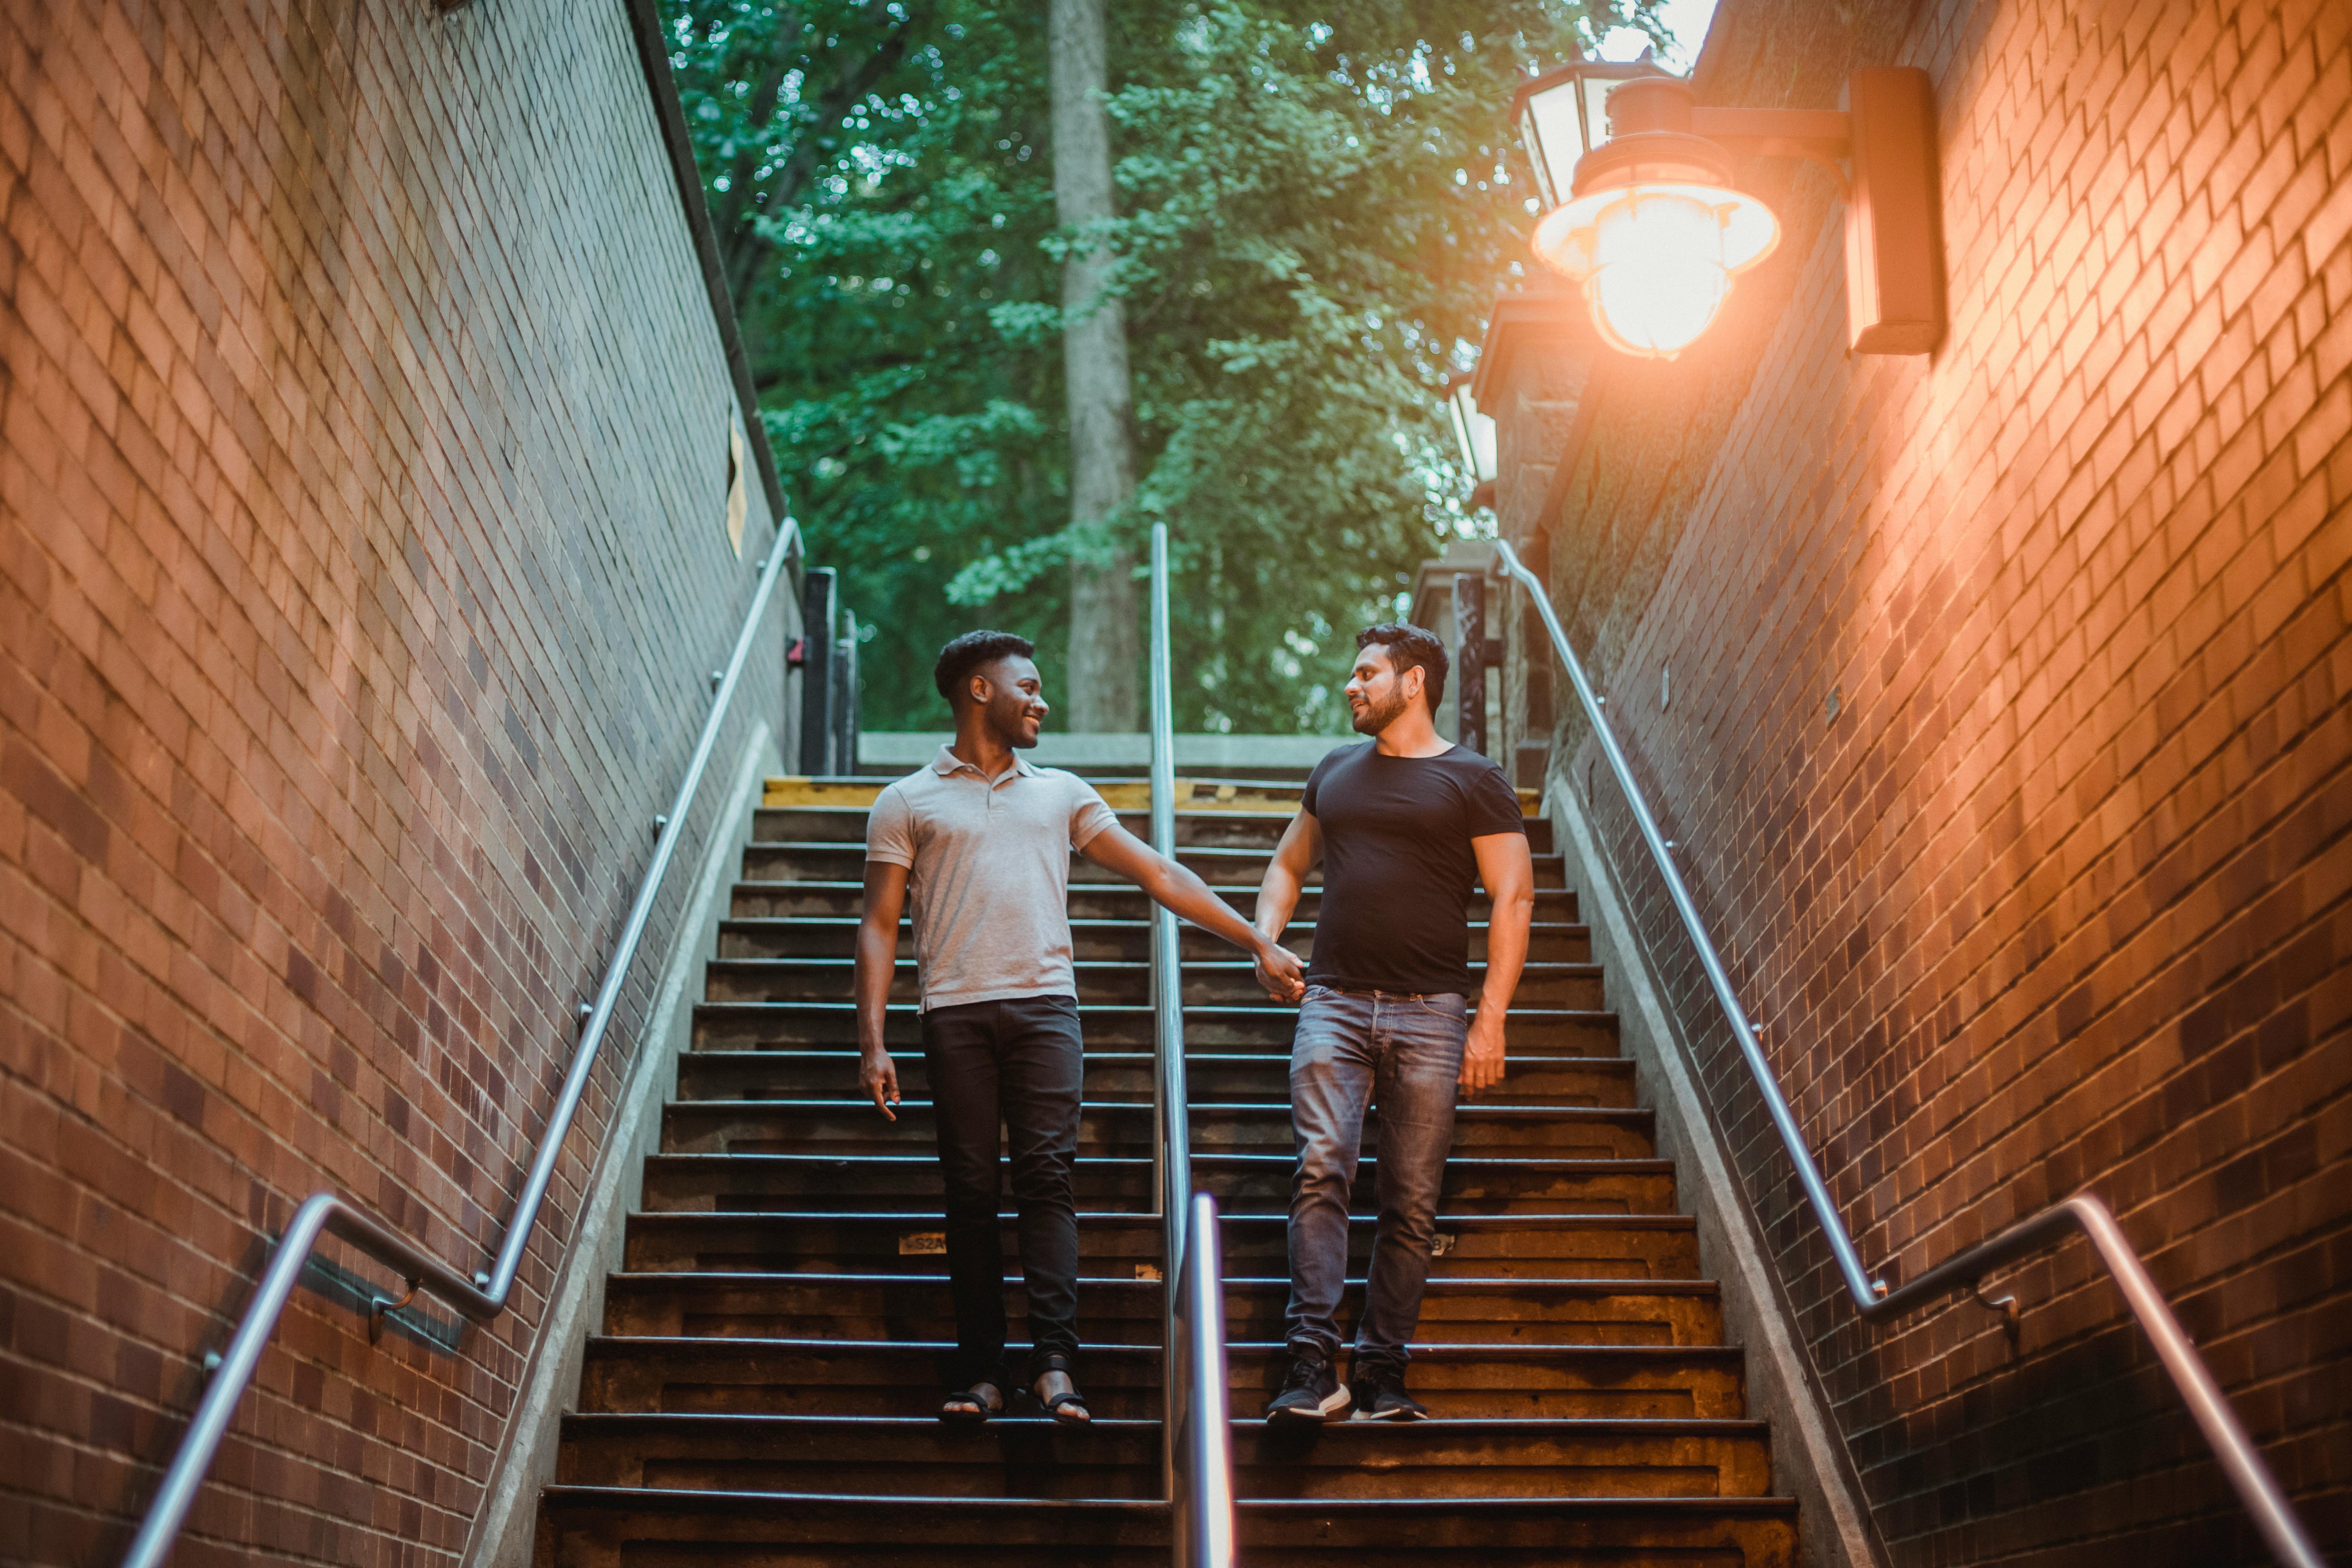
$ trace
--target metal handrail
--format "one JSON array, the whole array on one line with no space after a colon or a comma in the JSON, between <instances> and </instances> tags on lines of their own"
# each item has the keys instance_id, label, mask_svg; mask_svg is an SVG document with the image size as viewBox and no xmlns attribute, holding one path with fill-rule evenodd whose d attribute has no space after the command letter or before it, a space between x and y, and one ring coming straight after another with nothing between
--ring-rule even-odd
<instances>
[{"instance_id":1,"label":"metal handrail","mask_svg":"<svg viewBox=\"0 0 2352 1568\"><path fill-rule=\"evenodd\" d=\"M1182 1447L1183 1472L1189 1483L1182 1501L1183 1527L1177 1534L1179 1568L1232 1568L1235 1555L1223 1300L1218 1206L1213 1194L1200 1191L1191 1196L1187 1250L1171 1293L1177 1299L1185 1350L1182 1382L1188 1419L1174 1435Z\"/></svg>"},{"instance_id":2,"label":"metal handrail","mask_svg":"<svg viewBox=\"0 0 2352 1568\"><path fill-rule=\"evenodd\" d=\"M2324 1568L2324 1563L2290 1504L2135 1251L2105 1205L2090 1192L2079 1193L1957 1254L1895 1290L1865 1270L1663 836L1543 586L1506 541L1492 541L1500 564L1524 589L1541 619L1655 865L1820 1226L1859 1316L1871 1322L1895 1317L1948 1294L1977 1291L1983 1276L2078 1227L2089 1238L2173 1381L2273 1555L2285 1568Z\"/></svg>"},{"instance_id":3,"label":"metal handrail","mask_svg":"<svg viewBox=\"0 0 2352 1568\"><path fill-rule=\"evenodd\" d=\"M505 1310L565 1139L582 1100L712 752L798 529L789 517L780 529L678 792L660 826L653 855L589 1013L565 1080L550 1113L502 1247L491 1268L468 1279L377 1217L332 1189L315 1193L303 1203L286 1229L226 1351L223 1353L124 1561L124 1568L158 1568L171 1549L273 1331L322 1232L339 1236L407 1280L411 1294L425 1289L476 1322L489 1320ZM371 1316L375 1325L406 1298L398 1303L378 1297Z\"/></svg>"},{"instance_id":4,"label":"metal handrail","mask_svg":"<svg viewBox=\"0 0 2352 1568\"><path fill-rule=\"evenodd\" d=\"M1229 1568L1233 1561L1232 1488L1219 1235L1213 1197L1192 1190L1179 923L1172 912L1154 903L1151 912L1152 990L1157 1054L1155 1082L1155 1206L1163 1222L1163 1342L1165 1361L1162 1460L1163 1495L1178 1512L1172 1549L1178 1568ZM1151 836L1153 847L1162 856L1174 856L1173 718L1167 527L1155 521L1150 548Z\"/></svg>"}]
</instances>

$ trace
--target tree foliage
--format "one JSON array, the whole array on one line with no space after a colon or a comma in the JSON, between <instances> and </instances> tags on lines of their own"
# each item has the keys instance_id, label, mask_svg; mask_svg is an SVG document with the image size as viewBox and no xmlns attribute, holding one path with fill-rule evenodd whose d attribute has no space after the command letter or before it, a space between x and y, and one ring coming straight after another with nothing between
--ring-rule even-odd
<instances>
[{"instance_id":1,"label":"tree foliage","mask_svg":"<svg viewBox=\"0 0 2352 1568\"><path fill-rule=\"evenodd\" d=\"M944 722L928 672L939 643L966 626L998 624L1034 637L1055 687L1071 558L1168 521L1172 542L1180 729L1343 730L1338 683L1358 624L1395 613L1416 563L1465 524L1450 439L1433 414L1438 384L1474 350L1493 298L1526 258L1532 184L1505 120L1517 82L1625 14L1599 0L1468 0L1441 7L1384 0L1311 6L1274 0L1112 0L1111 98L1121 215L1107 226L1128 318L1140 484L1133 505L1088 536L1068 527L1057 232L1053 202L1044 5L1003 9L966 0L667 0L673 58L768 426L814 561L842 569L845 600L872 631L861 656L867 728L937 728Z\"/></svg>"}]
</instances>

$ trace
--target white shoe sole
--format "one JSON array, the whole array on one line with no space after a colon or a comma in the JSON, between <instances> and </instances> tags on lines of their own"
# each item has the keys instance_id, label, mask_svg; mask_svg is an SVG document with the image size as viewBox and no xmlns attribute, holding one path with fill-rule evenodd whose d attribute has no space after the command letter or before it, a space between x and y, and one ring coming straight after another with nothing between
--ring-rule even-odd
<instances>
[{"instance_id":1,"label":"white shoe sole","mask_svg":"<svg viewBox=\"0 0 2352 1568\"><path fill-rule=\"evenodd\" d=\"M1352 1395L1344 1384L1315 1407L1280 1406L1270 1410L1265 1418L1269 1425L1323 1425L1339 1418L1352 1404Z\"/></svg>"}]
</instances>

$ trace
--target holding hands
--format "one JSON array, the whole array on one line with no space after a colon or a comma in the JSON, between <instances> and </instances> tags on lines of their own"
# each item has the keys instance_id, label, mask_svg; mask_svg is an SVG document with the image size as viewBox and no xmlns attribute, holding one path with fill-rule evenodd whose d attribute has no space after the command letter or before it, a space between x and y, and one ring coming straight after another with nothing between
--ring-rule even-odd
<instances>
[{"instance_id":1,"label":"holding hands","mask_svg":"<svg viewBox=\"0 0 2352 1568\"><path fill-rule=\"evenodd\" d=\"M1296 1004L1303 999L1305 965L1298 956L1270 939L1262 937L1254 951L1255 978L1271 1001L1282 1004Z\"/></svg>"}]
</instances>

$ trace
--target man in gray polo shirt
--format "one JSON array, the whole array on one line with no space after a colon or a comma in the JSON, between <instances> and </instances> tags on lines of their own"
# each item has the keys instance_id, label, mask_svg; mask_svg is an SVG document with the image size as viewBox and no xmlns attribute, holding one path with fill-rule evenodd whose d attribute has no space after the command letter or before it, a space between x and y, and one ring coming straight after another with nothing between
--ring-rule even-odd
<instances>
[{"instance_id":1,"label":"man in gray polo shirt","mask_svg":"<svg viewBox=\"0 0 2352 1568\"><path fill-rule=\"evenodd\" d=\"M959 1342L942 1420L980 1423L1003 1411L1005 1328L999 1212L1000 1125L1008 1147L1033 1352L1023 1380L1055 1420L1083 1423L1091 1417L1073 1382L1078 1249L1071 1177L1081 1113L1081 1041L1066 889L1072 850L1140 885L1156 902L1251 952L1269 997L1294 1002L1303 994L1302 963L1244 920L1194 874L1128 834L1093 788L1064 770L1034 767L1016 753L1035 745L1046 709L1030 641L1007 633L977 630L948 643L935 668L935 682L954 713L957 738L927 767L886 787L869 815L856 983L861 1089L892 1120L900 1091L883 1033L902 905L911 890L925 1057L946 1192L946 1247Z\"/></svg>"}]
</instances>

